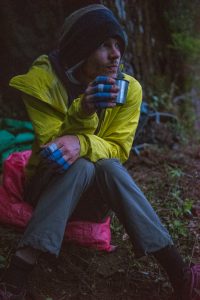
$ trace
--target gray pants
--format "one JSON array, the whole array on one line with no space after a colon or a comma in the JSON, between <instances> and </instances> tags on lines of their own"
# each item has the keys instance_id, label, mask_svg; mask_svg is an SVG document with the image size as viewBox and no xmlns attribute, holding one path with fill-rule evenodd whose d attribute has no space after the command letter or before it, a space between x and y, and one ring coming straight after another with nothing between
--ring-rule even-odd
<instances>
[{"instance_id":1,"label":"gray pants","mask_svg":"<svg viewBox=\"0 0 200 300\"><path fill-rule=\"evenodd\" d=\"M34 213L20 242L18 247L30 246L37 249L57 255L59 254L61 247L66 226L69 220L78 218L81 219L93 220L94 216L99 219L106 215L110 209L115 212L121 222L124 226L132 242L136 256L140 256L157 251L173 243L169 234L165 228L161 223L157 215L141 191L137 186L125 168L116 159L103 159L93 163L80 157L64 174L58 174L50 172L48 168L40 165L37 172L28 187L28 193L26 193L26 200L35 206Z\"/></svg>"}]
</instances>

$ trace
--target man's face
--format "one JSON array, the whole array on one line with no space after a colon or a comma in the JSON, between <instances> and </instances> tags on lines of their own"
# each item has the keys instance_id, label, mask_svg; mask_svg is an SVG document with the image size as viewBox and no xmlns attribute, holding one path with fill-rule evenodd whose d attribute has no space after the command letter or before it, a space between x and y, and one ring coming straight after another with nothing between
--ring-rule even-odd
<instances>
[{"instance_id":1,"label":"man's face","mask_svg":"<svg viewBox=\"0 0 200 300\"><path fill-rule=\"evenodd\" d=\"M115 38L108 38L100 45L86 61L83 65L82 68L82 72L87 82L93 81L96 77L102 75L109 76L113 78L117 76L120 60L121 59L120 46L119 41Z\"/></svg>"}]
</instances>

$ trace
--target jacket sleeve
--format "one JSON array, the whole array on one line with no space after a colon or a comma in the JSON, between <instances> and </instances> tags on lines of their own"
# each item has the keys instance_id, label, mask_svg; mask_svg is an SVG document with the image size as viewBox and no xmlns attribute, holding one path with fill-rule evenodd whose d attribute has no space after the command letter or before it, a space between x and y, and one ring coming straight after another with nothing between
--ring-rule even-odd
<instances>
[{"instance_id":1,"label":"jacket sleeve","mask_svg":"<svg viewBox=\"0 0 200 300\"><path fill-rule=\"evenodd\" d=\"M70 134L76 135L78 133L85 134L83 133L93 134L96 129L98 122L98 118L97 114L87 117L81 112L80 105L81 98L75 99L72 104L68 111L62 113L57 110L51 106L47 103L43 102L36 98L27 94L22 93L22 97L27 111L30 119L33 125L35 134L37 139L37 142L40 146L52 140L59 136Z\"/></svg>"},{"instance_id":2,"label":"jacket sleeve","mask_svg":"<svg viewBox=\"0 0 200 300\"><path fill-rule=\"evenodd\" d=\"M99 121L99 119L96 113L93 114L89 116L87 115L82 111L81 104L82 99L83 95L78 98L73 100L73 101L66 114L65 115L61 128L58 135L61 136L69 134L73 134L75 135L85 133L90 134L94 134L98 125Z\"/></svg>"},{"instance_id":3,"label":"jacket sleeve","mask_svg":"<svg viewBox=\"0 0 200 300\"><path fill-rule=\"evenodd\" d=\"M86 133L94 133L98 124L98 117L96 113L88 117L84 115L81 109L81 97L79 97L72 102L70 108L67 108L68 96L65 88L53 71L47 56L43 55L36 60L26 74L13 77L8 85L20 91L30 118L33 124L39 145L43 144L54 139L56 137L67 134Z\"/></svg>"},{"instance_id":4,"label":"jacket sleeve","mask_svg":"<svg viewBox=\"0 0 200 300\"><path fill-rule=\"evenodd\" d=\"M62 114L58 112L55 114L55 110L49 105L46 103L42 102L30 95L23 93L22 96L25 106L31 122L32 122L37 142L40 146L56 138L59 131L62 125L63 114Z\"/></svg>"},{"instance_id":5,"label":"jacket sleeve","mask_svg":"<svg viewBox=\"0 0 200 300\"><path fill-rule=\"evenodd\" d=\"M129 87L126 104L122 106L114 108L110 118L105 126L102 126L102 131L100 128L98 135L90 134L78 134L81 146L81 156L87 157L92 161L96 161L100 159L107 158L118 158L121 162L125 162L128 158L129 154L133 141L134 136L136 131L139 119L140 113L140 109L142 98L142 90L140 84L136 80L132 79L129 84Z\"/></svg>"}]
</instances>

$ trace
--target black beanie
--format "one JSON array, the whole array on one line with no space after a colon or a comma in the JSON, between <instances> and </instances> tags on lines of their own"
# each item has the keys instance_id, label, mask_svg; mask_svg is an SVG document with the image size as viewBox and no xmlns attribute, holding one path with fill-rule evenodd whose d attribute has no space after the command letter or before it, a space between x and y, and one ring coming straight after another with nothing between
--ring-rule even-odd
<instances>
[{"instance_id":1,"label":"black beanie","mask_svg":"<svg viewBox=\"0 0 200 300\"><path fill-rule=\"evenodd\" d=\"M110 10L104 6L99 4L96 4L87 6L76 11L66 18L59 43L59 52L60 60L65 66L68 69L72 68L80 64L89 57L94 50L104 42L107 38L111 37L115 37L119 38L120 42L120 51L122 56L124 52L126 45L126 39L125 35L121 26Z\"/></svg>"}]
</instances>

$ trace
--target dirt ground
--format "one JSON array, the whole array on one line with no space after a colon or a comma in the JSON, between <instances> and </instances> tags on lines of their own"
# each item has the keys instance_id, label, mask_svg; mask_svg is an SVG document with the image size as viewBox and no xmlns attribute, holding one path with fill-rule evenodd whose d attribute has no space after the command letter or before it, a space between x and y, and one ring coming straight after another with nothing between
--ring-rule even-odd
<instances>
[{"instance_id":1,"label":"dirt ground","mask_svg":"<svg viewBox=\"0 0 200 300\"><path fill-rule=\"evenodd\" d=\"M112 244L117 246L117 249L109 254L70 244L64 244L59 258L49 257L41 257L33 273L29 284L32 292L36 294L36 299L57 300L146 300L168 300L172 292L170 285L164 272L159 267L152 257L145 257L139 260L134 257L131 244L123 228L113 216L112 227ZM126 164L127 169L146 195L171 233L177 246L187 262L199 262L199 251L200 182L200 149L198 145L192 142L184 145L174 145L173 149L155 146L149 147L138 156L131 154L130 158ZM0 239L0 266L4 267L4 260L13 250L21 234L11 228L0 226Z\"/></svg>"}]
</instances>

